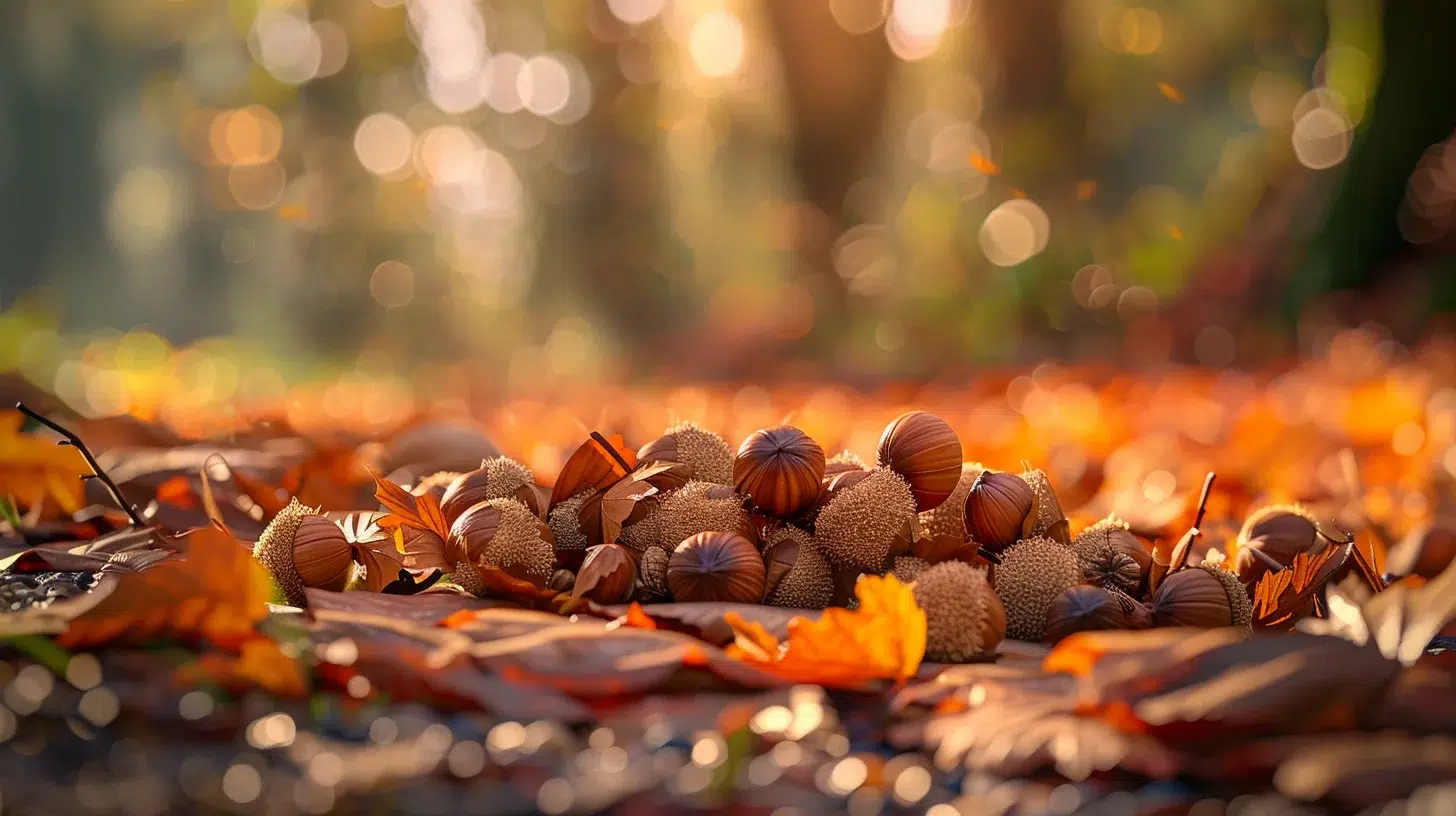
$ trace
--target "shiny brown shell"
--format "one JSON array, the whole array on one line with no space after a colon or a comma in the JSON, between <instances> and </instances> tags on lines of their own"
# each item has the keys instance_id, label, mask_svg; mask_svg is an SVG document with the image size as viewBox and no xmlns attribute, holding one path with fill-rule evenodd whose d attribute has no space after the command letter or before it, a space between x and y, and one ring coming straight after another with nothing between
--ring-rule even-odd
<instances>
[{"instance_id":1,"label":"shiny brown shell","mask_svg":"<svg viewBox=\"0 0 1456 816\"><path fill-rule=\"evenodd\" d=\"M1152 612L1155 625L1161 627L1186 627L1211 628L1232 626L1236 624L1233 607L1224 584L1206 570L1191 567L1169 575L1159 586L1152 600Z\"/></svg>"},{"instance_id":2,"label":"shiny brown shell","mask_svg":"<svg viewBox=\"0 0 1456 816\"><path fill-rule=\"evenodd\" d=\"M1238 549L1233 570L1244 584L1255 584L1270 568L1266 561L1249 551L1255 548L1283 567L1289 567L1300 553L1315 553L1324 548L1324 542L1319 538L1315 521L1309 513L1297 505L1266 507L1252 514L1246 521L1239 534Z\"/></svg>"},{"instance_id":3,"label":"shiny brown shell","mask_svg":"<svg viewBox=\"0 0 1456 816\"><path fill-rule=\"evenodd\" d=\"M302 518L293 539L293 553L294 567L305 586L335 591L343 591L352 573L352 548L342 530L334 523L323 516L312 515Z\"/></svg>"},{"instance_id":4,"label":"shiny brown shell","mask_svg":"<svg viewBox=\"0 0 1456 816\"><path fill-rule=\"evenodd\" d=\"M734 485L738 492L748 497L756 508L769 515L782 519L789 519L813 505L819 496L826 462L822 448L804 432L789 425L756 431L744 440L734 461L733 474Z\"/></svg>"},{"instance_id":5,"label":"shiny brown shell","mask_svg":"<svg viewBox=\"0 0 1456 816\"><path fill-rule=\"evenodd\" d=\"M766 583L765 565L759 552L748 539L734 532L702 532L686 539L673 552L668 562L667 583L676 602L712 602L759 603L763 600Z\"/></svg>"},{"instance_id":6,"label":"shiny brown shell","mask_svg":"<svg viewBox=\"0 0 1456 816\"><path fill-rule=\"evenodd\" d=\"M1081 585L1067 588L1053 601L1048 611L1045 633L1045 641L1054 643L1074 633L1086 631L1130 629L1134 627L1124 607L1113 594L1099 587Z\"/></svg>"},{"instance_id":7,"label":"shiny brown shell","mask_svg":"<svg viewBox=\"0 0 1456 816\"><path fill-rule=\"evenodd\" d=\"M636 563L629 552L619 544L609 543L589 548L573 585L573 597L584 597L601 604L614 604L626 602L632 595L636 584Z\"/></svg>"},{"instance_id":8,"label":"shiny brown shell","mask_svg":"<svg viewBox=\"0 0 1456 816\"><path fill-rule=\"evenodd\" d=\"M965 503L967 530L978 544L993 552L1000 552L1022 538L1024 525L1032 509L1034 495L1030 486L1019 476L1010 473L989 471L981 474L972 485Z\"/></svg>"},{"instance_id":9,"label":"shiny brown shell","mask_svg":"<svg viewBox=\"0 0 1456 816\"><path fill-rule=\"evenodd\" d=\"M879 441L877 463L894 471L909 483L919 512L931 510L944 502L955 489L962 472L962 447L958 437L948 423L939 417L923 411L910 411L899 416L886 427Z\"/></svg>"}]
</instances>

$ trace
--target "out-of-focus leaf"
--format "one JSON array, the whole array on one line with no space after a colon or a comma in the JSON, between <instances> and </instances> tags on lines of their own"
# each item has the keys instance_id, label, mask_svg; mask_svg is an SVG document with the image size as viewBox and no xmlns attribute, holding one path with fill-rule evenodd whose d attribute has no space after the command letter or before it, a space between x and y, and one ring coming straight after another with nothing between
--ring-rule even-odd
<instances>
[{"instance_id":1,"label":"out-of-focus leaf","mask_svg":"<svg viewBox=\"0 0 1456 816\"><path fill-rule=\"evenodd\" d=\"M1281 763L1274 775L1274 783L1280 792L1296 800L1329 803L1344 812L1355 812L1410 796L1420 787L1456 781L1456 740L1449 736L1414 737L1398 734L1354 734L1324 737L1310 742Z\"/></svg>"},{"instance_id":2,"label":"out-of-focus leaf","mask_svg":"<svg viewBox=\"0 0 1456 816\"><path fill-rule=\"evenodd\" d=\"M297 660L283 653L273 640L259 637L243 643L237 655L214 653L203 654L195 662L179 667L174 675L177 683L185 687L201 684L215 684L234 694L238 694L260 688L276 696L294 698L303 696L307 691L307 684L303 668Z\"/></svg>"},{"instance_id":3,"label":"out-of-focus leaf","mask_svg":"<svg viewBox=\"0 0 1456 816\"><path fill-rule=\"evenodd\" d=\"M140 643L162 639L210 642L223 648L235 649L255 635L255 626L266 616L273 585L264 567L252 557L249 548L217 528L205 528L176 540L183 557L157 564L142 572L117 575L117 587L103 601L73 620L58 641L69 649L119 642Z\"/></svg>"},{"instance_id":4,"label":"out-of-focus leaf","mask_svg":"<svg viewBox=\"0 0 1456 816\"><path fill-rule=\"evenodd\" d=\"M759 625L779 640L788 639L790 622L795 619L817 619L821 613L815 610L798 610L762 605L706 602L652 604L640 605L634 602L630 605L589 606L587 611L610 620L618 620L631 614L634 606L642 616L636 620L651 622L654 628L684 633L721 647L734 643L736 630L726 621L727 615L732 614L742 621Z\"/></svg>"},{"instance_id":5,"label":"out-of-focus leaf","mask_svg":"<svg viewBox=\"0 0 1456 816\"><path fill-rule=\"evenodd\" d=\"M84 506L81 478L91 472L84 459L74 447L56 445L53 436L38 434L25 434L20 431L25 419L24 415L14 410L0 411L0 495L13 496L27 508L48 497L66 514L73 514Z\"/></svg>"},{"instance_id":6,"label":"out-of-focus leaf","mask_svg":"<svg viewBox=\"0 0 1456 816\"><path fill-rule=\"evenodd\" d=\"M892 576L865 576L855 585L860 607L853 611L841 608L827 608L816 621L800 618L789 621L787 643L781 644L759 624L752 623L731 612L724 617L736 634L735 644L727 648L728 655L794 681L844 687L861 687L875 680L905 680L914 676L924 655L926 632L925 614L916 604L910 587Z\"/></svg>"},{"instance_id":7,"label":"out-of-focus leaf","mask_svg":"<svg viewBox=\"0 0 1456 816\"><path fill-rule=\"evenodd\" d=\"M0 570L23 572L52 571L93 571L134 572L170 557L173 551L159 541L156 531L152 529L125 528L88 541L78 542L60 542L29 547L9 553L0 559Z\"/></svg>"}]
</instances>

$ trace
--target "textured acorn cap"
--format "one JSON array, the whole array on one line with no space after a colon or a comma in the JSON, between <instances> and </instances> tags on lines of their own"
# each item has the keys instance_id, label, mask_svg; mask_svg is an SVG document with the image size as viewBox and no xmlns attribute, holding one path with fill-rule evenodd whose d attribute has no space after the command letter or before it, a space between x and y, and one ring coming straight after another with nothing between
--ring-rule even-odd
<instances>
[{"instance_id":1,"label":"textured acorn cap","mask_svg":"<svg viewBox=\"0 0 1456 816\"><path fill-rule=\"evenodd\" d=\"M757 537L742 498L729 487L694 480L664 496L654 516L659 527L656 545L672 552L685 540L699 533L711 531L737 532L753 543Z\"/></svg>"},{"instance_id":2,"label":"textured acorn cap","mask_svg":"<svg viewBox=\"0 0 1456 816\"><path fill-rule=\"evenodd\" d=\"M732 485L734 452L722 437L691 422L683 421L667 429L664 435L672 437L676 444L678 461L693 466L693 479L720 485Z\"/></svg>"},{"instance_id":3,"label":"textured acorn cap","mask_svg":"<svg viewBox=\"0 0 1456 816\"><path fill-rule=\"evenodd\" d=\"M1067 588L1081 583L1081 571L1077 556L1072 550L1048 538L1037 537L1017 542L1001 553L1002 563L996 568L996 591L1004 605L1007 619L1007 637L1038 643L1044 638L1047 615L1053 601Z\"/></svg>"},{"instance_id":4,"label":"textured acorn cap","mask_svg":"<svg viewBox=\"0 0 1456 816\"><path fill-rule=\"evenodd\" d=\"M1137 588L1151 561L1151 555L1131 533L1129 525L1114 514L1109 515L1084 529L1073 539L1070 546L1077 555L1084 579L1095 585L1131 592Z\"/></svg>"},{"instance_id":5,"label":"textured acorn cap","mask_svg":"<svg viewBox=\"0 0 1456 816\"><path fill-rule=\"evenodd\" d=\"M667 581L667 570L671 554L659 547L653 546L643 551L638 563L638 592L645 601L660 601L671 597Z\"/></svg>"},{"instance_id":6,"label":"textured acorn cap","mask_svg":"<svg viewBox=\"0 0 1456 816\"><path fill-rule=\"evenodd\" d=\"M483 597L486 593L487 589L478 571L469 562L461 561L456 564L451 576L454 583L476 597Z\"/></svg>"},{"instance_id":7,"label":"textured acorn cap","mask_svg":"<svg viewBox=\"0 0 1456 816\"><path fill-rule=\"evenodd\" d=\"M919 514L924 536L928 538L944 539L952 541L964 541L970 538L965 522L965 505L967 496L976 479L985 471L985 467L977 462L967 462L962 464L961 476L950 496L939 506Z\"/></svg>"},{"instance_id":8,"label":"textured acorn cap","mask_svg":"<svg viewBox=\"0 0 1456 816\"><path fill-rule=\"evenodd\" d=\"M285 508L279 512L262 533L253 548L253 557L267 568L288 604L302 607L306 602L304 584L294 565L293 542L298 528L304 517L319 514L293 498Z\"/></svg>"},{"instance_id":9,"label":"textured acorn cap","mask_svg":"<svg viewBox=\"0 0 1456 816\"><path fill-rule=\"evenodd\" d=\"M779 547L791 542L797 550L792 566L767 593L763 603L780 607L810 609L822 609L830 605L834 591L831 568L811 536L806 532L791 525L780 526L768 537L764 550L766 569L772 572L774 557Z\"/></svg>"},{"instance_id":10,"label":"textured acorn cap","mask_svg":"<svg viewBox=\"0 0 1456 816\"><path fill-rule=\"evenodd\" d=\"M1065 514L1045 472L1041 469L1029 468L1021 474L1022 479L1031 487L1034 496L1033 507L1034 517L1031 522L1030 535L1058 538L1064 542L1068 540Z\"/></svg>"},{"instance_id":11,"label":"textured acorn cap","mask_svg":"<svg viewBox=\"0 0 1456 816\"><path fill-rule=\"evenodd\" d=\"M1002 602L987 582L985 572L962 562L951 561L931 566L921 572L913 587L916 603L926 614L926 659L942 662L964 662L992 652L1005 635L1007 621Z\"/></svg>"},{"instance_id":12,"label":"textured acorn cap","mask_svg":"<svg viewBox=\"0 0 1456 816\"><path fill-rule=\"evenodd\" d=\"M906 584L913 583L931 564L923 559L912 556L898 556L893 558L890 571L897 579Z\"/></svg>"},{"instance_id":13,"label":"textured acorn cap","mask_svg":"<svg viewBox=\"0 0 1456 816\"><path fill-rule=\"evenodd\" d=\"M522 464L505 456L482 461L479 469L460 475L449 485L441 499L441 508L448 522L452 523L461 514L470 507L482 501L494 499L515 499L522 487L534 492L534 479L532 471Z\"/></svg>"},{"instance_id":14,"label":"textured acorn cap","mask_svg":"<svg viewBox=\"0 0 1456 816\"><path fill-rule=\"evenodd\" d=\"M556 540L556 549L564 551L585 550L589 544L586 534L582 531L578 515L582 503L597 492L595 488L590 488L563 501L551 510L548 516L548 524Z\"/></svg>"},{"instance_id":15,"label":"textured acorn cap","mask_svg":"<svg viewBox=\"0 0 1456 816\"><path fill-rule=\"evenodd\" d=\"M898 475L886 468L876 468L856 484L838 492L819 513L815 528L815 536L825 556L834 567L878 572L883 569L887 557L906 528L916 522L916 505L909 485Z\"/></svg>"},{"instance_id":16,"label":"textured acorn cap","mask_svg":"<svg viewBox=\"0 0 1456 816\"><path fill-rule=\"evenodd\" d=\"M1195 568L1205 571L1220 581L1229 599L1233 626L1245 629L1251 629L1253 613L1252 602L1244 586L1236 574L1215 565L1204 563Z\"/></svg>"},{"instance_id":17,"label":"textured acorn cap","mask_svg":"<svg viewBox=\"0 0 1456 816\"><path fill-rule=\"evenodd\" d=\"M549 581L555 566L555 552L553 544L542 535L543 524L525 505L510 499L492 499L483 503L499 511L500 517L494 534L474 559L476 563L499 567L510 574L527 578L543 586Z\"/></svg>"},{"instance_id":18,"label":"textured acorn cap","mask_svg":"<svg viewBox=\"0 0 1456 816\"><path fill-rule=\"evenodd\" d=\"M662 504L658 497L654 496L643 499L638 503L639 507L645 507L643 517L635 522L624 526L616 541L636 553L655 547L661 548L665 547L662 538Z\"/></svg>"}]
</instances>

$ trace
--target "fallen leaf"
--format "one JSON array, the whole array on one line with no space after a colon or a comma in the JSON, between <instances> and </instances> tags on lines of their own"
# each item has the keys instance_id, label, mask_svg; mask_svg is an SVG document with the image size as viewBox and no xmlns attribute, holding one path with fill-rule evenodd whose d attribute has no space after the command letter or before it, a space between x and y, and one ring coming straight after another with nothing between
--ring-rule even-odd
<instances>
[{"instance_id":1,"label":"fallen leaf","mask_svg":"<svg viewBox=\"0 0 1456 816\"><path fill-rule=\"evenodd\" d=\"M82 478L92 472L77 449L68 445L57 445L54 437L48 434L24 434L20 430L26 418L18 410L0 411L0 495L13 496L23 507L29 507L47 497L54 501L65 514L73 514L83 507Z\"/></svg>"},{"instance_id":2,"label":"fallen leaf","mask_svg":"<svg viewBox=\"0 0 1456 816\"><path fill-rule=\"evenodd\" d=\"M385 586L396 580L404 563L405 556L402 530L396 529L393 537L351 543L354 560L366 569L362 588L371 592L381 592Z\"/></svg>"},{"instance_id":3,"label":"fallen leaf","mask_svg":"<svg viewBox=\"0 0 1456 816\"><path fill-rule=\"evenodd\" d=\"M237 655L209 653L200 656L195 662L178 667L174 675L177 683L184 687L206 684L215 684L232 693L239 694L260 688L280 697L295 698L304 696L308 691L304 670L298 660L283 653L275 642L267 638L259 637L243 643Z\"/></svg>"},{"instance_id":4,"label":"fallen leaf","mask_svg":"<svg viewBox=\"0 0 1456 816\"><path fill-rule=\"evenodd\" d=\"M591 488L605 488L626 475L636 463L635 453L627 449L623 437L616 435L605 437L593 435L580 445L563 466L552 489L549 505L551 508L579 493Z\"/></svg>"}]
</instances>

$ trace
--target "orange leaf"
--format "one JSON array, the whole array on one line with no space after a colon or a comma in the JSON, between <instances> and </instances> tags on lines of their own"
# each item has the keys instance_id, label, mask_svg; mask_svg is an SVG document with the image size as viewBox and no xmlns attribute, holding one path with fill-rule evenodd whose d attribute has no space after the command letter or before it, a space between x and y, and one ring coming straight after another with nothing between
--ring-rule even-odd
<instances>
[{"instance_id":1,"label":"orange leaf","mask_svg":"<svg viewBox=\"0 0 1456 816\"><path fill-rule=\"evenodd\" d=\"M178 541L184 547L183 558L164 561L142 572L118 574L116 587L102 602L73 620L57 641L66 648L88 647L113 642L137 643L156 640L208 641L223 648L236 648L255 636L255 625L266 617L273 584L264 567L253 558L247 546L216 528L203 528Z\"/></svg>"},{"instance_id":2,"label":"orange leaf","mask_svg":"<svg viewBox=\"0 0 1456 816\"><path fill-rule=\"evenodd\" d=\"M875 680L902 681L914 676L923 658L926 640L926 620L923 611L916 605L911 588L894 577L865 576L855 586L860 609L829 608L815 621L797 617L788 622L788 643L781 645L762 627L731 613L724 615L737 640L726 652L731 656L792 681L853 688L862 687Z\"/></svg>"},{"instance_id":3,"label":"orange leaf","mask_svg":"<svg viewBox=\"0 0 1456 816\"><path fill-rule=\"evenodd\" d=\"M552 490L549 505L553 507L571 497L590 488L604 489L628 473L597 437L589 437L571 456L563 466ZM636 455L626 448L624 439L618 434L603 439L629 467L635 465Z\"/></svg>"},{"instance_id":4,"label":"orange leaf","mask_svg":"<svg viewBox=\"0 0 1456 816\"><path fill-rule=\"evenodd\" d=\"M1184 235L1181 229L1174 225L1170 225L1169 230L1171 237L1180 241L1184 239Z\"/></svg>"},{"instance_id":5,"label":"orange leaf","mask_svg":"<svg viewBox=\"0 0 1456 816\"><path fill-rule=\"evenodd\" d=\"M1160 93L1168 100L1179 104L1186 102L1184 94L1177 87L1165 82L1158 82L1157 87Z\"/></svg>"},{"instance_id":6,"label":"orange leaf","mask_svg":"<svg viewBox=\"0 0 1456 816\"><path fill-rule=\"evenodd\" d=\"M265 483L229 467L229 472L232 480L245 495L264 511L263 521L269 521L287 506L289 495L282 489Z\"/></svg>"},{"instance_id":7,"label":"orange leaf","mask_svg":"<svg viewBox=\"0 0 1456 816\"><path fill-rule=\"evenodd\" d=\"M622 619L622 625L632 628L654 630L658 628L656 623L642 608L638 602L633 601Z\"/></svg>"},{"instance_id":8,"label":"orange leaf","mask_svg":"<svg viewBox=\"0 0 1456 816\"><path fill-rule=\"evenodd\" d=\"M214 653L204 654L193 663L178 667L174 676L177 682L184 687L202 684L215 684L237 695L260 687L276 696L294 698L304 696L307 690L304 673L297 660L283 653L272 640L260 637L243 642L238 656Z\"/></svg>"},{"instance_id":9,"label":"orange leaf","mask_svg":"<svg viewBox=\"0 0 1456 816\"><path fill-rule=\"evenodd\" d=\"M985 175L992 176L999 175L1001 171L999 165L991 159L978 151L972 151L968 157L968 162L972 168Z\"/></svg>"},{"instance_id":10,"label":"orange leaf","mask_svg":"<svg viewBox=\"0 0 1456 816\"><path fill-rule=\"evenodd\" d=\"M20 433L25 417L16 410L0 411L0 496L14 496L22 507L32 507L46 497L53 499L67 515L72 514L83 507L83 498L81 477L91 472L80 453L73 447L55 445L54 436Z\"/></svg>"},{"instance_id":11,"label":"orange leaf","mask_svg":"<svg viewBox=\"0 0 1456 816\"><path fill-rule=\"evenodd\" d=\"M186 509L195 509L198 505L198 501L186 475L176 475L164 481L156 488L155 497L158 501L165 502Z\"/></svg>"},{"instance_id":12,"label":"orange leaf","mask_svg":"<svg viewBox=\"0 0 1456 816\"><path fill-rule=\"evenodd\" d=\"M376 486L375 496L386 509L399 518L402 523L420 530L431 532L443 539L448 539L450 534L449 527L437 500L429 494L417 497L401 486L370 471Z\"/></svg>"}]
</instances>

